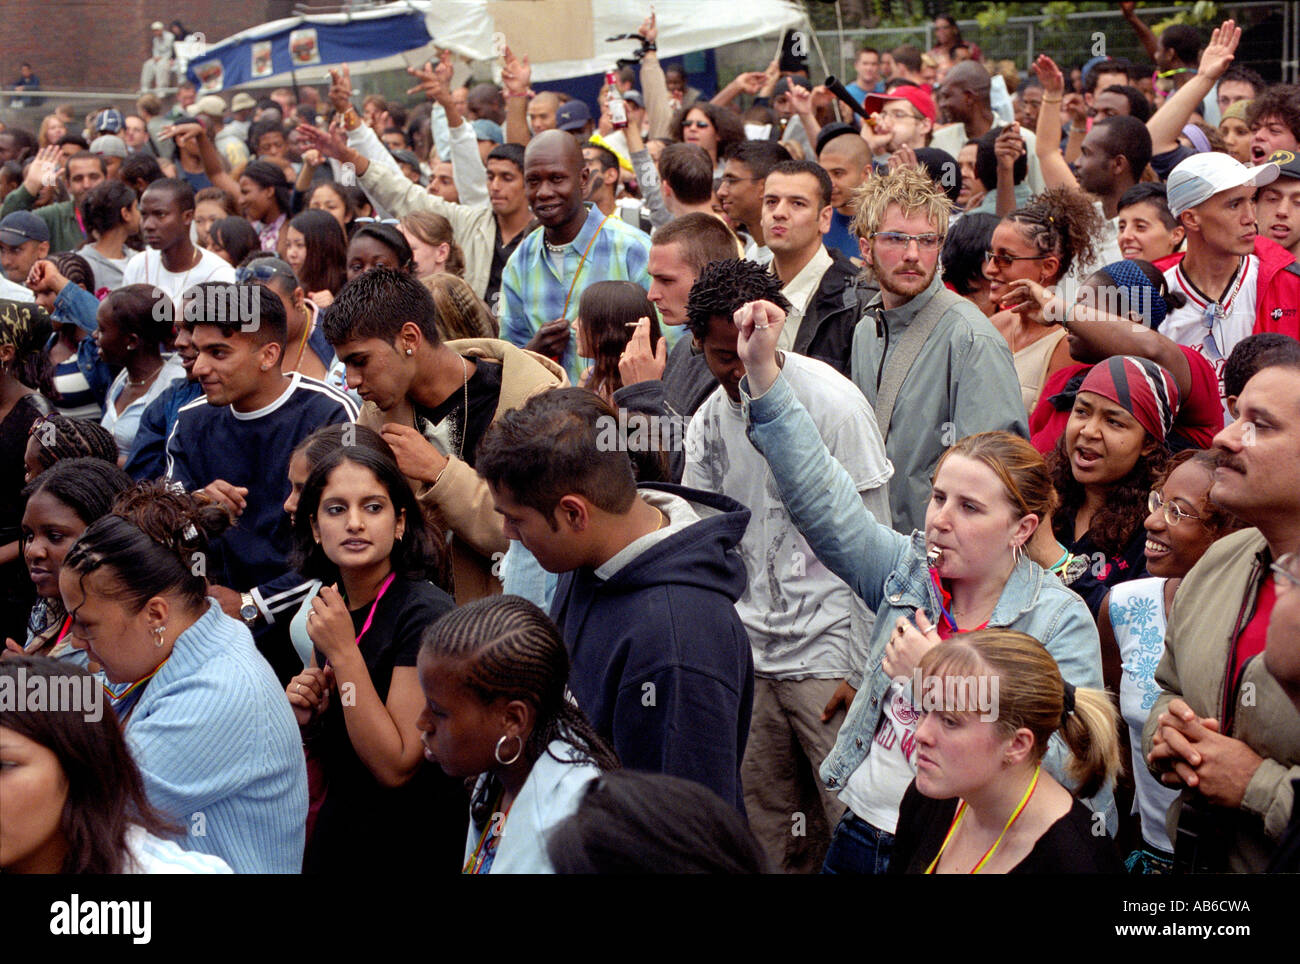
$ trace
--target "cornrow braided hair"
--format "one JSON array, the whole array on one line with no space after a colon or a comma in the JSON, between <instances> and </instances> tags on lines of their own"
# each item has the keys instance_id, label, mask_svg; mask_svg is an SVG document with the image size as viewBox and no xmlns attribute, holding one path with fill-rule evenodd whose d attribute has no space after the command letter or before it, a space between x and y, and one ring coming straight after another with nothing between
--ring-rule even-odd
<instances>
[{"instance_id":1,"label":"cornrow braided hair","mask_svg":"<svg viewBox=\"0 0 1300 964\"><path fill-rule=\"evenodd\" d=\"M1062 187L1048 190L1037 196L1028 204L1007 216L1007 220L1018 224L1026 240L1035 245L1040 254L1056 254L1061 260L1057 278L1065 276L1073 263L1088 264L1097 261L1092 239L1102 230L1103 220L1086 195Z\"/></svg>"},{"instance_id":2,"label":"cornrow braided hair","mask_svg":"<svg viewBox=\"0 0 1300 964\"><path fill-rule=\"evenodd\" d=\"M523 749L530 761L537 761L555 739L567 742L578 756L561 762L589 761L605 772L621 767L614 752L597 733L582 711L565 696L569 670L569 654L552 620L534 604L518 596L490 596L452 610L427 629L423 635L421 649L431 655L464 662L463 685L486 704L498 699L521 700L534 707L537 721Z\"/></svg>"},{"instance_id":3,"label":"cornrow braided hair","mask_svg":"<svg viewBox=\"0 0 1300 964\"><path fill-rule=\"evenodd\" d=\"M97 458L117 465L119 451L113 434L99 424L90 420L70 418L56 411L39 419L32 426L32 437L37 441L36 458L43 470L63 460L85 457Z\"/></svg>"}]
</instances>

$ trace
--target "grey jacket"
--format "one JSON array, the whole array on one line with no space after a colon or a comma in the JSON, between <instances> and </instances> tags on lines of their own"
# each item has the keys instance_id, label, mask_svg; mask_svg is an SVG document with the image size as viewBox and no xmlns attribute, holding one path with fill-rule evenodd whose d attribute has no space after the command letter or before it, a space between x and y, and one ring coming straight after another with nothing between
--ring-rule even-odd
<instances>
[{"instance_id":1,"label":"grey jacket","mask_svg":"<svg viewBox=\"0 0 1300 964\"><path fill-rule=\"evenodd\" d=\"M962 437L984 431L1005 430L1028 438L1026 415L1010 349L1005 339L973 303L964 300L946 311L922 347L898 394L886 440L886 452L895 469L890 494L893 528L904 535L923 528L934 468L941 453ZM851 377L874 407L881 374L907 327L943 284L937 273L928 288L901 307L884 311L879 293L867 305L854 333L851 356Z\"/></svg>"}]
</instances>

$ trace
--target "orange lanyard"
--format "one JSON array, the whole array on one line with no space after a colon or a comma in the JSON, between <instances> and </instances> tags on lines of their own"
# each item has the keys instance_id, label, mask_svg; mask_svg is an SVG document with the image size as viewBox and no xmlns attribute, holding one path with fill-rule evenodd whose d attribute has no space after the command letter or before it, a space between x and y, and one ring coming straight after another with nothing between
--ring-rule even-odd
<instances>
[{"instance_id":1,"label":"orange lanyard","mask_svg":"<svg viewBox=\"0 0 1300 964\"><path fill-rule=\"evenodd\" d=\"M566 318L571 296L581 271L593 246L605 224L614 215L615 214L611 211L601 222L589 243L581 258L572 281L569 287L561 317ZM545 244L544 234L543 243Z\"/></svg>"}]
</instances>

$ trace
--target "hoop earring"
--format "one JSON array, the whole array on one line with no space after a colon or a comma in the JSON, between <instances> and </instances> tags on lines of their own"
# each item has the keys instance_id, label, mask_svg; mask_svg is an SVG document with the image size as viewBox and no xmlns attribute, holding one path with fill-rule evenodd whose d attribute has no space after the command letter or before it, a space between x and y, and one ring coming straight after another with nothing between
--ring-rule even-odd
<instances>
[{"instance_id":1,"label":"hoop earring","mask_svg":"<svg viewBox=\"0 0 1300 964\"><path fill-rule=\"evenodd\" d=\"M164 644L165 625L161 625L154 628L152 631L156 638L154 644L156 648L161 648Z\"/></svg>"},{"instance_id":2,"label":"hoop earring","mask_svg":"<svg viewBox=\"0 0 1300 964\"><path fill-rule=\"evenodd\" d=\"M1023 553L1023 547L1020 545L1012 544L1013 567L1018 567L1020 563Z\"/></svg>"},{"instance_id":3,"label":"hoop earring","mask_svg":"<svg viewBox=\"0 0 1300 964\"><path fill-rule=\"evenodd\" d=\"M512 737L518 741L518 747L515 753L508 760L502 759L502 745L513 735L508 734L501 736L497 743L494 752L494 756L497 762L503 766L509 766L516 762L522 754L524 746L522 738L516 735Z\"/></svg>"}]
</instances>

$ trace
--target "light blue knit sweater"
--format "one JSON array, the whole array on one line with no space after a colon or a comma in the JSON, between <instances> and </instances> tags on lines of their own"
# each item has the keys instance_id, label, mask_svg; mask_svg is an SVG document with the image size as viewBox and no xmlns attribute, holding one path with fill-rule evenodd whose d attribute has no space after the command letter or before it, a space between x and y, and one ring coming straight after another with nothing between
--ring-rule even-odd
<instances>
[{"instance_id":1,"label":"light blue knit sweater","mask_svg":"<svg viewBox=\"0 0 1300 964\"><path fill-rule=\"evenodd\" d=\"M183 825L187 833L177 841L185 849L220 856L238 873L300 873L302 864L308 803L307 777L300 734L283 689L242 623L229 617L210 598L208 610L178 638L170 658L147 686L127 722L125 737L142 774L149 800L171 820Z\"/></svg>"}]
</instances>

